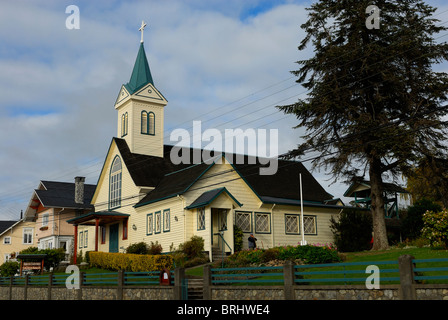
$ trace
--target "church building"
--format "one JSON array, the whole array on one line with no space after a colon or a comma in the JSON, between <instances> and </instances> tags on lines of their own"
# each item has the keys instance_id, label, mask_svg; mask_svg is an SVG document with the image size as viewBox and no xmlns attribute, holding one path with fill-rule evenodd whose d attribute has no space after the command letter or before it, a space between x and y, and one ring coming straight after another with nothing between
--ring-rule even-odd
<instances>
[{"instance_id":1,"label":"church building","mask_svg":"<svg viewBox=\"0 0 448 320\"><path fill-rule=\"evenodd\" d=\"M330 218L339 214L343 207L342 203L329 194L300 162L279 159L277 173L270 175L259 175L260 164L253 164L249 156L244 156L244 164L230 159L235 155L222 154L195 164L175 163L169 158L174 146L164 144L164 108L169 107L167 100L155 85L145 52L142 29L142 39L129 82L121 86L115 104L117 115L117 137L112 137L91 203L95 211L67 220L74 226L76 251L124 252L129 245L140 242L153 243L158 242L167 253L196 235L205 240L205 250L213 261L213 252L224 252L229 254L234 252L234 224L244 232L243 249L248 247L247 239L252 232L256 238L258 248L268 248L281 245L297 245L304 239L309 244L334 242L330 227ZM193 153L193 148L182 148L180 152ZM303 189L301 199L299 176L301 176Z\"/></svg>"}]
</instances>

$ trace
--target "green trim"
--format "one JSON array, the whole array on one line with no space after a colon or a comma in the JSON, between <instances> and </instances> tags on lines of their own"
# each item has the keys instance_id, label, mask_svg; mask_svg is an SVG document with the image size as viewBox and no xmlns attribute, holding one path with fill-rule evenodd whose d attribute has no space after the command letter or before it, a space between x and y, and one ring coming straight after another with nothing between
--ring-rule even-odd
<instances>
[{"instance_id":1,"label":"green trim","mask_svg":"<svg viewBox=\"0 0 448 320\"><path fill-rule=\"evenodd\" d=\"M245 213L250 215L250 230L248 231L242 230L244 234L245 233L252 233L254 228L253 223L253 212L251 211L238 210L234 210L234 220L236 223L236 215L239 213Z\"/></svg>"},{"instance_id":2,"label":"green trim","mask_svg":"<svg viewBox=\"0 0 448 320\"><path fill-rule=\"evenodd\" d=\"M162 216L162 212L160 211L156 211L154 214L155 219L154 220L154 234L158 234L162 232L162 223L163 225ZM157 217L161 218L160 219L160 229L161 230L157 231Z\"/></svg>"},{"instance_id":3,"label":"green trim","mask_svg":"<svg viewBox=\"0 0 448 320\"><path fill-rule=\"evenodd\" d=\"M156 118L154 112L150 111L148 112L144 110L141 111L140 132L141 134L155 136L155 120ZM150 125L150 117L151 113L153 116L153 121L152 119L153 124L152 129L153 127L153 131L151 134L150 130L151 126ZM146 116L146 124L144 124L143 119L143 114L147 115ZM147 129L145 131L147 132L144 132L143 128Z\"/></svg>"},{"instance_id":4,"label":"green trim","mask_svg":"<svg viewBox=\"0 0 448 320\"><path fill-rule=\"evenodd\" d=\"M254 230L256 234L271 234L272 232L272 217L270 212L260 212L256 211L255 213L254 211ZM257 231L257 214L259 214L268 215L269 219L269 231Z\"/></svg>"},{"instance_id":5,"label":"green trim","mask_svg":"<svg viewBox=\"0 0 448 320\"><path fill-rule=\"evenodd\" d=\"M163 232L170 232L171 220L170 209L164 209L163 212ZM165 213L166 215L166 211L168 214L168 229L165 224L166 218Z\"/></svg>"},{"instance_id":6,"label":"green trim","mask_svg":"<svg viewBox=\"0 0 448 320\"><path fill-rule=\"evenodd\" d=\"M148 235L152 235L154 230L154 217L153 213L150 213L146 215L146 233L147 237ZM151 221L151 226L149 226L148 221L149 216L151 216L151 217L152 223Z\"/></svg>"},{"instance_id":7,"label":"green trim","mask_svg":"<svg viewBox=\"0 0 448 320\"><path fill-rule=\"evenodd\" d=\"M205 215L205 207L199 207L201 208L197 208L197 231L199 231L206 230ZM200 210L202 215L203 213L204 218L203 223L203 227L201 228L198 227L200 226L199 222Z\"/></svg>"}]
</instances>

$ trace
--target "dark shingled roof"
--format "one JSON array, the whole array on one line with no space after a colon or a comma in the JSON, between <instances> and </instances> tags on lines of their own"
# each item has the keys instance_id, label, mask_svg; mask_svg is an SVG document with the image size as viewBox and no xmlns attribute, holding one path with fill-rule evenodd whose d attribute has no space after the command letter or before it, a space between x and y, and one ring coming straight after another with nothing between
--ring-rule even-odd
<instances>
[{"instance_id":1,"label":"dark shingled roof","mask_svg":"<svg viewBox=\"0 0 448 320\"><path fill-rule=\"evenodd\" d=\"M0 221L0 234L2 233L16 223L18 222L16 221L7 221L4 220Z\"/></svg>"},{"instance_id":2,"label":"dark shingled roof","mask_svg":"<svg viewBox=\"0 0 448 320\"><path fill-rule=\"evenodd\" d=\"M224 187L207 191L202 194L186 208L189 209L203 207L209 204L221 194L224 192L225 193L240 207L243 205Z\"/></svg>"},{"instance_id":3,"label":"dark shingled roof","mask_svg":"<svg viewBox=\"0 0 448 320\"><path fill-rule=\"evenodd\" d=\"M75 202L75 183L71 183L50 181L41 181L46 190L35 190L35 192L44 207L74 208L79 209L93 209L93 207L90 203L92 199L96 186L97 185L84 184L84 204L79 204Z\"/></svg>"},{"instance_id":4,"label":"dark shingled roof","mask_svg":"<svg viewBox=\"0 0 448 320\"><path fill-rule=\"evenodd\" d=\"M142 200L137 203L136 207L144 205L185 193L213 164L202 163L198 164L173 164L170 158L170 153L175 146L164 145L164 158L131 153L125 139L113 138L132 178L137 186L155 187ZM261 199L265 197L300 200L299 187L299 173L302 174L303 197L305 201L323 202L332 198L304 166L300 162L284 160L278 160L278 171L272 175L259 175L260 163L259 158L243 156L243 161L236 162L235 155L231 155L234 169L257 195ZM187 148L182 148L182 152L190 152L190 160L195 149ZM255 164L248 164L251 159ZM209 185L214 185L212 180Z\"/></svg>"}]
</instances>

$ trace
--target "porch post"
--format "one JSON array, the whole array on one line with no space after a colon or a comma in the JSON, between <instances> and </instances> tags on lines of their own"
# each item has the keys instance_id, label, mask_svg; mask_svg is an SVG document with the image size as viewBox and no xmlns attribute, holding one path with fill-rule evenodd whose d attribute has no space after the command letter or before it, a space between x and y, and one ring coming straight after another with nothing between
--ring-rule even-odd
<instances>
[{"instance_id":1,"label":"porch post","mask_svg":"<svg viewBox=\"0 0 448 320\"><path fill-rule=\"evenodd\" d=\"M98 232L99 222L99 218L96 218L95 221L95 251L98 251Z\"/></svg>"},{"instance_id":2,"label":"porch post","mask_svg":"<svg viewBox=\"0 0 448 320\"><path fill-rule=\"evenodd\" d=\"M77 263L77 256L78 238L78 226L76 223L74 226L74 253L73 262L75 266Z\"/></svg>"}]
</instances>

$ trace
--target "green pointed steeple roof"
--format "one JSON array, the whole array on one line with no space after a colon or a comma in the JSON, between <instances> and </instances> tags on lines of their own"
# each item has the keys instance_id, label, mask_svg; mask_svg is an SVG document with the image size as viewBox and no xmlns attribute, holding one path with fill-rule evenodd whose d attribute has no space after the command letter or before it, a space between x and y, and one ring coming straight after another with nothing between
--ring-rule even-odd
<instances>
[{"instance_id":1,"label":"green pointed steeple roof","mask_svg":"<svg viewBox=\"0 0 448 320\"><path fill-rule=\"evenodd\" d=\"M130 80L127 84L124 85L130 94L132 94L145 85L149 83L154 84L145 52L143 42L141 42L137 57L134 66Z\"/></svg>"}]
</instances>

